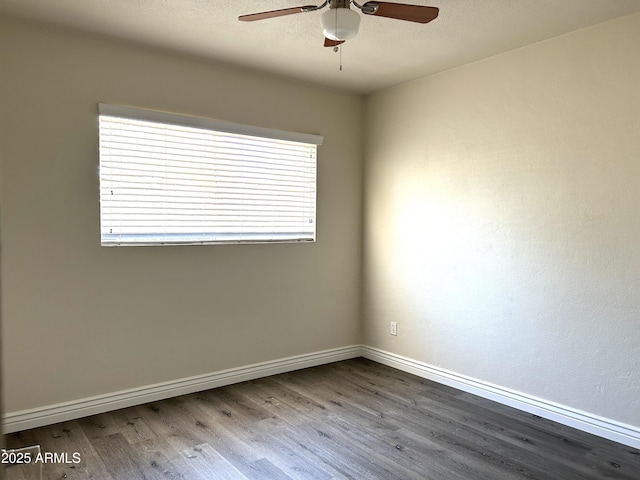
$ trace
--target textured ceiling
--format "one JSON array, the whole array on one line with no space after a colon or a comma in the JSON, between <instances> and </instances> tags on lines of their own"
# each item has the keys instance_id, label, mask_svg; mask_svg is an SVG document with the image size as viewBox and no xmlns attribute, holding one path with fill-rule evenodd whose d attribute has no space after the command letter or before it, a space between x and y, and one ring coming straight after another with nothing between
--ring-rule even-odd
<instances>
[{"instance_id":1,"label":"textured ceiling","mask_svg":"<svg viewBox=\"0 0 640 480\"><path fill-rule=\"evenodd\" d=\"M402 0L402 2L440 7L440 17L427 25L363 15L358 36L344 45L341 54L324 47L320 23L321 12L304 13L254 22L238 22L237 17L243 14L310 4L313 0L153 0L0 0L0 12L88 31L268 71L352 91L365 93L448 69L628 14L640 11L640 0ZM340 71L340 55L343 67Z\"/></svg>"}]
</instances>

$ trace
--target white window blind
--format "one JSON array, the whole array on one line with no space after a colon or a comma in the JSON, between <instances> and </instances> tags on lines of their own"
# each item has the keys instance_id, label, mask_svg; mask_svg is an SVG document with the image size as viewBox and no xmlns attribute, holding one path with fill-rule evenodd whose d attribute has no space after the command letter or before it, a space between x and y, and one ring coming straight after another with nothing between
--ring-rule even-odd
<instances>
[{"instance_id":1,"label":"white window blind","mask_svg":"<svg viewBox=\"0 0 640 480\"><path fill-rule=\"evenodd\" d=\"M101 241L104 246L123 245L235 243L314 241L316 232L316 151L323 138L319 136L250 127L212 120L138 109L99 104Z\"/></svg>"}]
</instances>

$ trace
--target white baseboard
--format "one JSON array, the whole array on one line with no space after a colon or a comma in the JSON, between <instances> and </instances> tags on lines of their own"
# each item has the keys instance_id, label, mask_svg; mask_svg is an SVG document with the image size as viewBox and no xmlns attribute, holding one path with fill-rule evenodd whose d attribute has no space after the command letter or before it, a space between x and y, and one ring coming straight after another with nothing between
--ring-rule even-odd
<instances>
[{"instance_id":1,"label":"white baseboard","mask_svg":"<svg viewBox=\"0 0 640 480\"><path fill-rule=\"evenodd\" d=\"M9 433L71 420L105 412L214 388L263 377L362 356L362 349L361 345L355 345L284 358L177 380L92 397L58 404L5 414L3 418L3 433Z\"/></svg>"},{"instance_id":2,"label":"white baseboard","mask_svg":"<svg viewBox=\"0 0 640 480\"><path fill-rule=\"evenodd\" d=\"M87 416L223 386L254 379L362 356L382 364L501 403L616 442L640 449L640 428L624 424L478 380L389 352L363 345L354 345L299 355L211 373L53 405L4 414L4 432L9 433L81 418Z\"/></svg>"},{"instance_id":3,"label":"white baseboard","mask_svg":"<svg viewBox=\"0 0 640 480\"><path fill-rule=\"evenodd\" d=\"M362 356L366 358L430 380L510 406L607 439L636 448L640 450L640 428L607 419L508 389L494 385L417 361L392 353L368 346L362 346Z\"/></svg>"}]
</instances>

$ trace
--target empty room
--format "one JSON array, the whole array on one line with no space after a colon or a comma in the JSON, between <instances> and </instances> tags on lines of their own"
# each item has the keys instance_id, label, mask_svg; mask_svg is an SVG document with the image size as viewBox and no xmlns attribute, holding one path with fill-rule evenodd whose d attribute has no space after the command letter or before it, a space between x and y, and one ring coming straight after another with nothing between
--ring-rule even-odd
<instances>
[{"instance_id":1,"label":"empty room","mask_svg":"<svg viewBox=\"0 0 640 480\"><path fill-rule=\"evenodd\" d=\"M288 0L52 0L0 0L0 195L3 472L7 480L270 479L586 480L613 479L640 480L640 12L640 0L468 0L388 2L333 0L300 7Z\"/></svg>"}]
</instances>

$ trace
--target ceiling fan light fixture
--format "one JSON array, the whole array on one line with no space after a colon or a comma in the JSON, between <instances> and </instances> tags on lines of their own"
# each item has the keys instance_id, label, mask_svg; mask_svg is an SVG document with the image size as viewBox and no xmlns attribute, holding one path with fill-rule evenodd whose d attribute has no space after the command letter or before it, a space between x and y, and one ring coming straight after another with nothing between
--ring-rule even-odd
<instances>
[{"instance_id":1,"label":"ceiling fan light fixture","mask_svg":"<svg viewBox=\"0 0 640 480\"><path fill-rule=\"evenodd\" d=\"M359 30L360 18L359 14L348 8L332 8L323 14L321 18L323 33L325 37L331 40L342 41L350 39L356 36Z\"/></svg>"}]
</instances>

